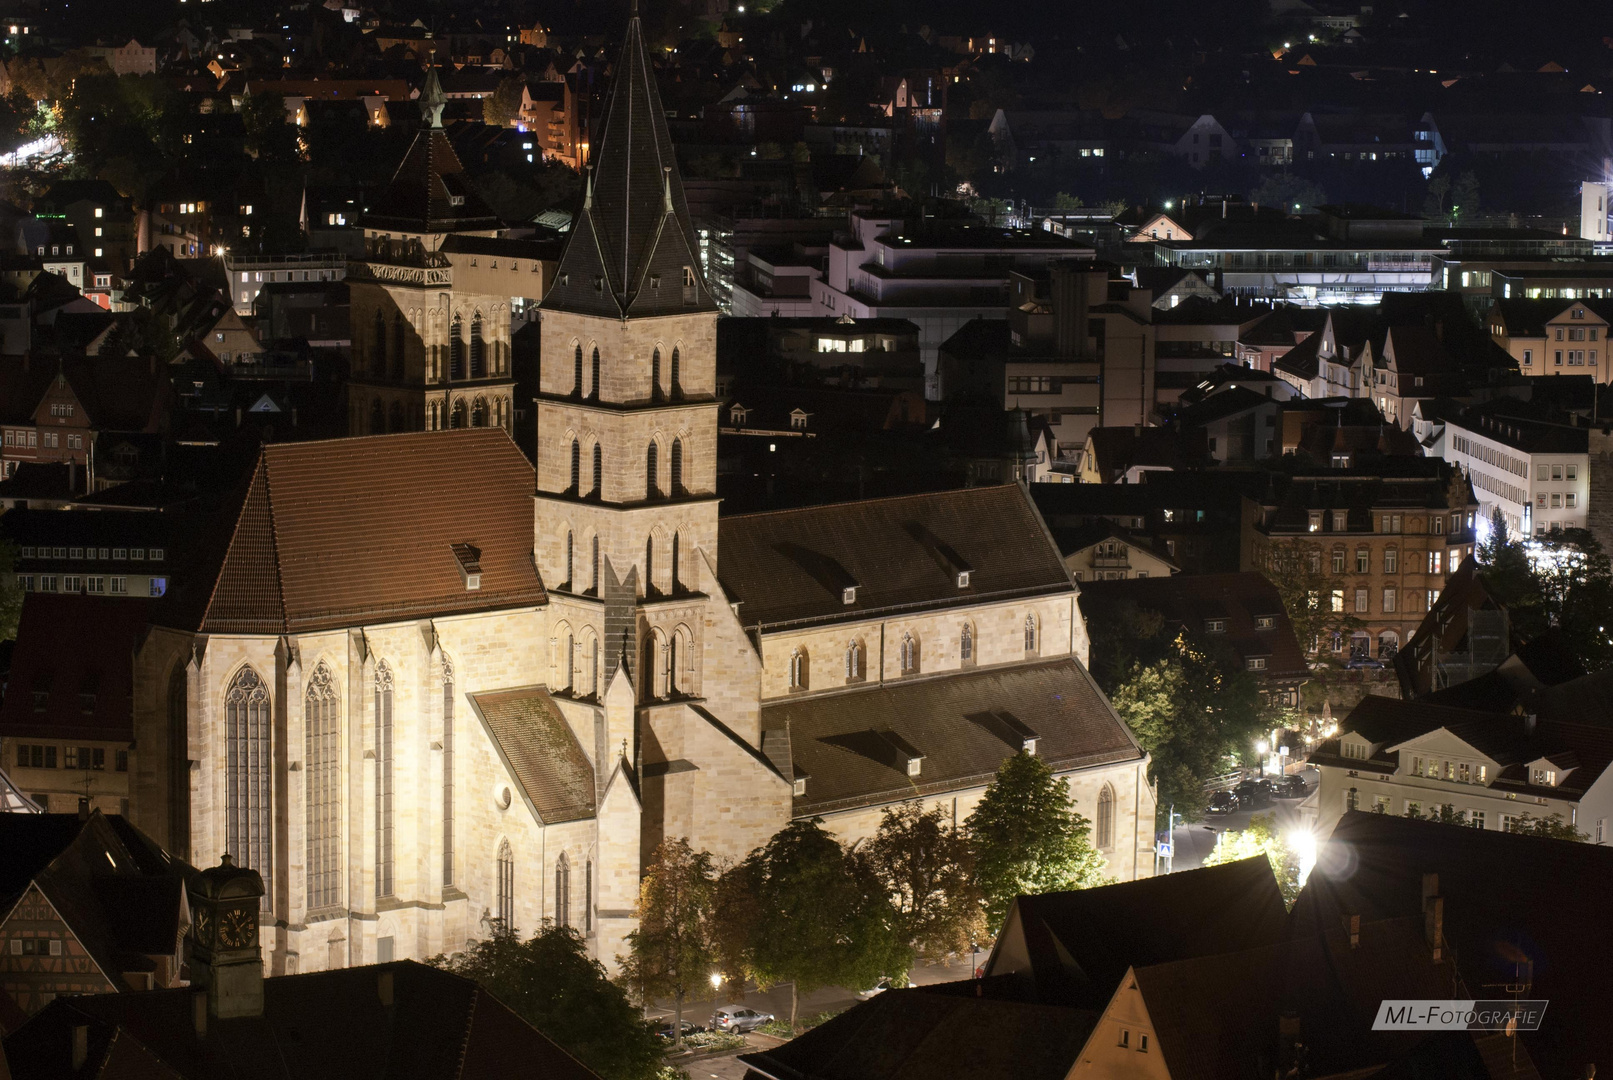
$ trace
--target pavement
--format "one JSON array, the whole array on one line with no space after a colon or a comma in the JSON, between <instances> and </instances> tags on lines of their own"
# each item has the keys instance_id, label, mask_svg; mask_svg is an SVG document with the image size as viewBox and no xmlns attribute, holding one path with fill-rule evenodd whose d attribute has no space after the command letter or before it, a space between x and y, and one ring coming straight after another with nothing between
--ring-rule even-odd
<instances>
[{"instance_id":1,"label":"pavement","mask_svg":"<svg viewBox=\"0 0 1613 1080\"><path fill-rule=\"evenodd\" d=\"M1279 830L1301 823L1298 808L1303 798L1273 799L1269 806L1258 810L1241 810L1225 815L1209 815L1201 822L1178 826L1173 832L1175 856L1168 868L1170 873L1199 868L1215 848L1221 831L1245 829L1253 816L1276 813ZM1313 768L1298 770L1305 777L1310 791L1314 793L1320 774ZM1161 866L1161 872L1166 872L1167 866Z\"/></svg>"}]
</instances>

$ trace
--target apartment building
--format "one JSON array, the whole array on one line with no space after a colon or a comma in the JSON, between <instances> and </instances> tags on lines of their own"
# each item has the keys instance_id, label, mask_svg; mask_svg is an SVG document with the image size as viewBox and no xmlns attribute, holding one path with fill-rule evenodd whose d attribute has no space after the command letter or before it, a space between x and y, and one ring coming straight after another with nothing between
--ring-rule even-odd
<instances>
[{"instance_id":1,"label":"apartment building","mask_svg":"<svg viewBox=\"0 0 1613 1080\"><path fill-rule=\"evenodd\" d=\"M1523 298L1497 301L1486 319L1492 340L1517 362L1518 370L1525 376L1589 375L1598 383L1613 383L1613 364L1609 360L1606 344L1613 301L1576 299Z\"/></svg>"},{"instance_id":2,"label":"apartment building","mask_svg":"<svg viewBox=\"0 0 1613 1080\"><path fill-rule=\"evenodd\" d=\"M1539 535L1586 527L1589 486L1588 428L1574 426L1575 417L1542 405L1505 397L1472 406L1444 419L1443 459L1460 467L1469 478L1486 522L1499 510L1513 534Z\"/></svg>"},{"instance_id":3,"label":"apartment building","mask_svg":"<svg viewBox=\"0 0 1613 1080\"><path fill-rule=\"evenodd\" d=\"M1300 544L1320 585L1312 601L1340 615L1354 616L1361 624L1345 641L1342 635L1315 645L1340 656L1392 658L1415 632L1425 611L1436 601L1448 577L1473 551L1479 504L1464 473L1438 459L1386 458L1374 465L1273 478L1263 494L1246 498L1242 536L1242 570L1269 570L1277 545Z\"/></svg>"}]
</instances>

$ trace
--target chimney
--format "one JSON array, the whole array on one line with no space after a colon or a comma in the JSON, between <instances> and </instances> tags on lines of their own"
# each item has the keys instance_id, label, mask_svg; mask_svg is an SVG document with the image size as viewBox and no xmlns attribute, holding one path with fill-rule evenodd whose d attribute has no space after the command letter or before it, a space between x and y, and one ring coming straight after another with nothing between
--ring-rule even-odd
<instances>
[{"instance_id":1,"label":"chimney","mask_svg":"<svg viewBox=\"0 0 1613 1080\"><path fill-rule=\"evenodd\" d=\"M88 1054L88 1026L84 1024L74 1024L71 1029L71 1069L76 1072L82 1068L86 1062Z\"/></svg>"},{"instance_id":2,"label":"chimney","mask_svg":"<svg viewBox=\"0 0 1613 1080\"><path fill-rule=\"evenodd\" d=\"M394 1004L394 973L389 970L384 970L378 973L377 991L379 1000L384 1007L391 1008Z\"/></svg>"},{"instance_id":3,"label":"chimney","mask_svg":"<svg viewBox=\"0 0 1613 1080\"><path fill-rule=\"evenodd\" d=\"M80 821L87 821L90 815L90 799L86 796L81 796L78 800L78 817Z\"/></svg>"}]
</instances>

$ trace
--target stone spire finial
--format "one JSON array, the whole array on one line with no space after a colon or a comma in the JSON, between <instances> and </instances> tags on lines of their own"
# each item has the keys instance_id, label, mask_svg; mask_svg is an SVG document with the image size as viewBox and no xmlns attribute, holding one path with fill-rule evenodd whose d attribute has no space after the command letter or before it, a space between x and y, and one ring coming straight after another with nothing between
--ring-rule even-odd
<instances>
[{"instance_id":1,"label":"stone spire finial","mask_svg":"<svg viewBox=\"0 0 1613 1080\"><path fill-rule=\"evenodd\" d=\"M665 213L670 214L675 213L670 180L671 176L671 167L663 167L663 209Z\"/></svg>"},{"instance_id":2,"label":"stone spire finial","mask_svg":"<svg viewBox=\"0 0 1613 1080\"><path fill-rule=\"evenodd\" d=\"M430 66L419 101L422 117L432 129L442 129L442 114L447 100L439 81L435 66Z\"/></svg>"}]
</instances>

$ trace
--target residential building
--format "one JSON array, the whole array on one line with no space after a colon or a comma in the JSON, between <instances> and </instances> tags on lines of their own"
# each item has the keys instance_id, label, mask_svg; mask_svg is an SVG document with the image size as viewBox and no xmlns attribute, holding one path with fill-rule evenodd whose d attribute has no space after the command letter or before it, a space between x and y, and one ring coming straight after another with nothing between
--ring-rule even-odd
<instances>
[{"instance_id":1,"label":"residential building","mask_svg":"<svg viewBox=\"0 0 1613 1080\"><path fill-rule=\"evenodd\" d=\"M1605 244L1613 244L1613 185L1606 182L1587 181L1580 184L1580 227L1579 234L1581 238Z\"/></svg>"},{"instance_id":2,"label":"residential building","mask_svg":"<svg viewBox=\"0 0 1613 1080\"><path fill-rule=\"evenodd\" d=\"M1448 577L1446 587L1414 633L1394 659L1404 696L1410 699L1465 684L1499 668L1511 655L1510 621L1506 607L1494 597L1475 560L1469 558Z\"/></svg>"},{"instance_id":3,"label":"residential building","mask_svg":"<svg viewBox=\"0 0 1613 1080\"><path fill-rule=\"evenodd\" d=\"M1608 677L1601 672L1536 692L1524 702L1527 714L1483 708L1463 708L1377 696L1366 696L1340 724L1340 735L1319 745L1310 758L1322 775L1316 798L1318 830L1325 835L1351 809L1400 816L1420 816L1447 808L1469 827L1507 832L1529 819L1558 818L1598 843L1608 843L1613 816L1613 775L1607 772Z\"/></svg>"},{"instance_id":4,"label":"residential building","mask_svg":"<svg viewBox=\"0 0 1613 1080\"><path fill-rule=\"evenodd\" d=\"M1265 393L1229 382L1213 389L1201 399L1178 410L1171 423L1185 432L1202 432L1203 447L1209 459L1220 465L1247 466L1279 455L1277 424L1285 409L1281 399L1272 395L1273 387L1269 381L1263 388ZM1291 392L1286 384L1277 381L1285 395Z\"/></svg>"},{"instance_id":5,"label":"residential building","mask_svg":"<svg viewBox=\"0 0 1613 1080\"><path fill-rule=\"evenodd\" d=\"M1236 664L1258 677L1266 700L1275 707L1298 708L1300 687L1310 678L1305 649L1298 643L1276 587L1259 573L1156 575L1140 580L1094 579L1082 588L1082 606L1097 642L1108 640L1098 631L1121 618L1121 611L1133 609L1158 613L1168 631L1179 628L1196 640L1229 650ZM1102 666L1107 658L1100 655L1094 662Z\"/></svg>"},{"instance_id":6,"label":"residential building","mask_svg":"<svg viewBox=\"0 0 1613 1080\"><path fill-rule=\"evenodd\" d=\"M1174 470L1194 468L1205 464L1208 459L1206 433L1200 428L1146 427L1139 425L1123 427L1095 427L1088 431L1085 443L1074 458L1073 469L1080 483L1093 484L1115 483L1132 484L1141 482L1143 473L1158 470Z\"/></svg>"},{"instance_id":7,"label":"residential building","mask_svg":"<svg viewBox=\"0 0 1613 1080\"><path fill-rule=\"evenodd\" d=\"M1434 330L1418 326L1392 326L1370 339L1361 356L1362 373L1368 376L1368 396L1373 397L1385 419L1404 428L1411 427L1413 409L1417 401L1460 395L1468 388L1468 378L1447 350Z\"/></svg>"},{"instance_id":8,"label":"residential building","mask_svg":"<svg viewBox=\"0 0 1613 1080\"><path fill-rule=\"evenodd\" d=\"M165 595L177 567L170 553L178 526L170 515L111 511L100 513L62 513L18 507L0 517L0 533L17 548L11 583L25 593L56 593L73 596L145 599Z\"/></svg>"},{"instance_id":9,"label":"residential building","mask_svg":"<svg viewBox=\"0 0 1613 1080\"><path fill-rule=\"evenodd\" d=\"M1153 577L1168 577L1181 569L1173 560L1155 551L1146 537L1131 533L1106 519L1100 519L1087 526L1054 531L1054 537L1073 577L1078 582L1143 579Z\"/></svg>"},{"instance_id":10,"label":"residential building","mask_svg":"<svg viewBox=\"0 0 1613 1080\"><path fill-rule=\"evenodd\" d=\"M1518 370L1525 376L1589 375L1597 384L1613 384L1613 366L1608 353L1609 314L1613 312L1613 304L1601 300L1519 299L1496 301L1486 321L1493 340L1517 362Z\"/></svg>"},{"instance_id":11,"label":"residential building","mask_svg":"<svg viewBox=\"0 0 1613 1080\"><path fill-rule=\"evenodd\" d=\"M288 255L266 255L238 254L233 251L224 255L224 269L229 282L230 299L237 315L248 316L253 314L259 294L266 284L278 282L318 282L343 280L347 272L347 260L338 253L312 253Z\"/></svg>"},{"instance_id":12,"label":"residential building","mask_svg":"<svg viewBox=\"0 0 1613 1080\"><path fill-rule=\"evenodd\" d=\"M159 432L167 429L175 403L170 377L149 357L63 357L55 361L26 354L0 358L0 476L10 477L22 463L70 463L93 481L90 447L98 431Z\"/></svg>"},{"instance_id":13,"label":"residential building","mask_svg":"<svg viewBox=\"0 0 1613 1080\"><path fill-rule=\"evenodd\" d=\"M100 595L70 596L35 594L26 596L4 704L0 708L0 754L12 778L36 804L59 813L74 811L82 799L106 813L127 814L130 805L132 769L140 767L131 720L134 688L131 656L147 620L148 602Z\"/></svg>"},{"instance_id":14,"label":"residential building","mask_svg":"<svg viewBox=\"0 0 1613 1080\"><path fill-rule=\"evenodd\" d=\"M1238 299L1191 297L1173 306L1163 309L1156 303L1149 314L1154 326L1155 350L1155 400L1164 411L1173 408L1182 396L1220 366L1235 360L1239 338L1271 313L1270 305L1244 302ZM1139 280L1145 280L1149 275L1139 274Z\"/></svg>"},{"instance_id":15,"label":"residential building","mask_svg":"<svg viewBox=\"0 0 1613 1080\"><path fill-rule=\"evenodd\" d=\"M420 99L423 125L389 186L364 217L366 255L348 264L354 363L348 384L350 434L434 430L453 427L510 427L514 420L511 356L511 293L542 295L533 287L480 293L465 282L448 251L450 238L496 238L501 224L474 189L441 124L445 99L432 67ZM542 277L536 259L513 259L512 278Z\"/></svg>"},{"instance_id":16,"label":"residential building","mask_svg":"<svg viewBox=\"0 0 1613 1080\"><path fill-rule=\"evenodd\" d=\"M8 853L0 872L0 991L30 1016L57 999L184 986L182 942L192 919L184 894L184 878L195 869L173 858L125 818L82 807L78 813L0 813L0 846Z\"/></svg>"},{"instance_id":17,"label":"residential building","mask_svg":"<svg viewBox=\"0 0 1613 1080\"><path fill-rule=\"evenodd\" d=\"M1578 418L1543 404L1509 398L1495 398L1444 417L1443 453L1445 460L1459 466L1468 477L1480 503L1481 519L1487 523L1498 510L1514 535L1541 535L1586 527L1590 490L1589 428L1578 425Z\"/></svg>"},{"instance_id":18,"label":"residential building","mask_svg":"<svg viewBox=\"0 0 1613 1080\"><path fill-rule=\"evenodd\" d=\"M1261 570L1268 566L1275 545L1298 545L1306 551L1312 571L1331 580L1328 589L1313 601L1335 613L1353 616L1362 623L1347 642L1337 635L1331 642L1307 643L1342 655L1392 657L1416 630L1425 612L1436 602L1448 576L1473 552L1479 504L1465 475L1444 461L1384 458L1374 466L1291 475L1274 475L1265 491L1249 498L1243 525L1243 570Z\"/></svg>"},{"instance_id":19,"label":"residential building","mask_svg":"<svg viewBox=\"0 0 1613 1080\"><path fill-rule=\"evenodd\" d=\"M760 355L796 369L809 372L829 386L879 388L917 391L922 396L925 375L918 348L919 328L906 319L856 319L848 315L837 317L743 319L734 316L720 321L718 335L718 397L727 397L737 377L754 373Z\"/></svg>"}]
</instances>

